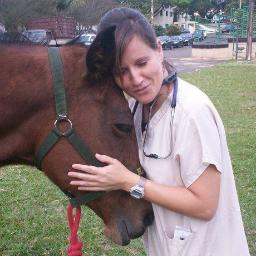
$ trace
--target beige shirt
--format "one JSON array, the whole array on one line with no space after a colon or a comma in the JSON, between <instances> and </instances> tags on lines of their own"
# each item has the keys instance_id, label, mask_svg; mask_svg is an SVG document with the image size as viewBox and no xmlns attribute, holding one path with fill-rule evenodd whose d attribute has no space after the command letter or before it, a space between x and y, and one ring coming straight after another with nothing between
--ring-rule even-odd
<instances>
[{"instance_id":1,"label":"beige shirt","mask_svg":"<svg viewBox=\"0 0 256 256\"><path fill-rule=\"evenodd\" d=\"M179 78L178 85L177 104L172 126L170 102L172 95L166 100L150 121L145 148L146 154L153 153L163 156L172 151L171 156L166 159L154 159L143 156L142 147L145 134L141 132L142 105L139 103L134 119L141 163L145 170L148 178L155 182L171 186L181 186L188 187L197 180L209 164L213 164L221 174L221 183L219 203L215 216L210 221L206 221L186 216L166 209L153 203L155 218L154 224L149 227L144 235L144 243L147 256L248 256L249 252L242 221L232 168L223 125L218 113L208 97L198 89Z\"/></svg>"}]
</instances>

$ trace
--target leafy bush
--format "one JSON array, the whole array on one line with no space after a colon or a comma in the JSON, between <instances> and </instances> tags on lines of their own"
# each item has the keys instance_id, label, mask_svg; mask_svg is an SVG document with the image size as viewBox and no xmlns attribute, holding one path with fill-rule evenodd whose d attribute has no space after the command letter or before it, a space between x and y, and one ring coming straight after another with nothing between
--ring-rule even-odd
<instances>
[{"instance_id":1,"label":"leafy bush","mask_svg":"<svg viewBox=\"0 0 256 256\"><path fill-rule=\"evenodd\" d=\"M179 35L180 33L180 31L178 27L174 25L166 25L166 34L170 36L175 35Z\"/></svg>"},{"instance_id":2,"label":"leafy bush","mask_svg":"<svg viewBox=\"0 0 256 256\"><path fill-rule=\"evenodd\" d=\"M160 25L154 25L155 33L156 31L156 36L159 36L166 35L166 29Z\"/></svg>"}]
</instances>

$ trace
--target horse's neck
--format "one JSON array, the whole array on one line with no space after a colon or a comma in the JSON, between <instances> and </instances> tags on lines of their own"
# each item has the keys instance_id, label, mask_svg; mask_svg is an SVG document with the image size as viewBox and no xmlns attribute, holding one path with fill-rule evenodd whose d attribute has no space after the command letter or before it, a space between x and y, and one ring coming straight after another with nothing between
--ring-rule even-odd
<instances>
[{"instance_id":1,"label":"horse's neck","mask_svg":"<svg viewBox=\"0 0 256 256\"><path fill-rule=\"evenodd\" d=\"M49 64L47 48L41 47L22 47L22 49L13 46L8 48L0 47L0 79L1 83L0 104L0 164L7 161L12 162L23 162L32 164L36 148L45 135L51 130L55 119L55 105L52 86L52 76ZM71 90L76 90L75 88L81 86L82 74L85 65L84 58L84 49L78 48L67 47L60 50L65 72L65 86L74 88Z\"/></svg>"}]
</instances>

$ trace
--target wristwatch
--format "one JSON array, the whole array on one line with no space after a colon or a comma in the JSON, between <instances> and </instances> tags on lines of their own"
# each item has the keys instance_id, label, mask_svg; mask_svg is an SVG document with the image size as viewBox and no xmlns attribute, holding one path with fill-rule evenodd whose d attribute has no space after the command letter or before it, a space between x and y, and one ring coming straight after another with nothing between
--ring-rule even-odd
<instances>
[{"instance_id":1,"label":"wristwatch","mask_svg":"<svg viewBox=\"0 0 256 256\"><path fill-rule=\"evenodd\" d=\"M146 179L144 177L140 176L140 178L137 184L130 189L130 195L135 198L138 199L140 199L144 197L144 186L146 182Z\"/></svg>"}]
</instances>

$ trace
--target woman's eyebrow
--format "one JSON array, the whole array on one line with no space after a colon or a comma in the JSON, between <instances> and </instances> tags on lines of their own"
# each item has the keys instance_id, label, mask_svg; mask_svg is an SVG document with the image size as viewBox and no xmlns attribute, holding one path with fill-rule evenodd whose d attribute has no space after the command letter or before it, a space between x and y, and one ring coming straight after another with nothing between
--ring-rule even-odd
<instances>
[{"instance_id":1,"label":"woman's eyebrow","mask_svg":"<svg viewBox=\"0 0 256 256\"><path fill-rule=\"evenodd\" d=\"M141 56L143 57L138 57L140 58L136 59L134 63L136 64L137 63L144 62L142 61L147 61L151 58L148 56ZM120 68L120 70L124 70L128 68L126 65L121 65Z\"/></svg>"},{"instance_id":2,"label":"woman's eyebrow","mask_svg":"<svg viewBox=\"0 0 256 256\"><path fill-rule=\"evenodd\" d=\"M141 57L137 59L136 58L136 62L146 61L149 60L149 56L145 56Z\"/></svg>"}]
</instances>

